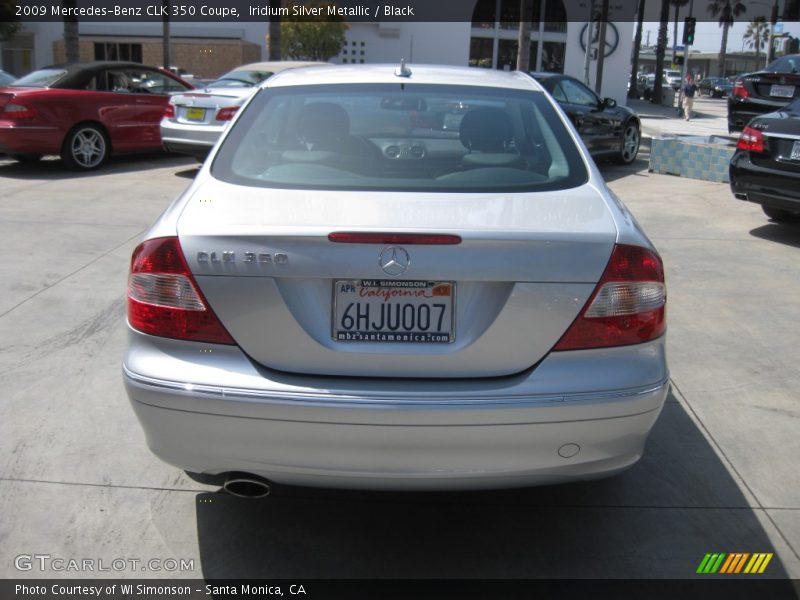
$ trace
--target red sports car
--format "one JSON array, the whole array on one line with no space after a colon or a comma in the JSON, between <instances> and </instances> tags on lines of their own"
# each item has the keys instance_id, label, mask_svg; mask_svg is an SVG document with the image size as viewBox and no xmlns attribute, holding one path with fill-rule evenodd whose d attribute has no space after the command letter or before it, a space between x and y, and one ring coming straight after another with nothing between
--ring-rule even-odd
<instances>
[{"instance_id":1,"label":"red sports car","mask_svg":"<svg viewBox=\"0 0 800 600\"><path fill-rule=\"evenodd\" d=\"M59 154L66 166L81 170L98 168L112 152L117 153L161 149L159 124L170 95L192 89L191 85L165 70L134 63L116 62L92 62L43 68L15 81L8 87L0 88L0 153L5 153L20 161L36 160L47 154Z\"/></svg>"}]
</instances>

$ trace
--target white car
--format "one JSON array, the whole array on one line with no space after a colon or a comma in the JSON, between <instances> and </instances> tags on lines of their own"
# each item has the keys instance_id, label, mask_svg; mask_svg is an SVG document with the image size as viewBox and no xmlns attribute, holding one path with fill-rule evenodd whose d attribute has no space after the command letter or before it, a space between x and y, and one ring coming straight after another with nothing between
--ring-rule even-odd
<instances>
[{"instance_id":1,"label":"white car","mask_svg":"<svg viewBox=\"0 0 800 600\"><path fill-rule=\"evenodd\" d=\"M231 493L264 495L274 483L335 487L431 490L511 487L607 477L638 462L669 390L665 346L666 295L662 260L621 201L610 192L568 118L538 83L525 74L455 67L364 65L289 70L265 81L240 110L189 188L159 218L133 253L128 289L129 338L123 368L126 389L152 451L165 461L190 472L229 477L225 486Z\"/></svg>"},{"instance_id":2,"label":"white car","mask_svg":"<svg viewBox=\"0 0 800 600\"><path fill-rule=\"evenodd\" d=\"M682 80L681 70L663 70L664 83L676 90L680 88Z\"/></svg>"},{"instance_id":3,"label":"white car","mask_svg":"<svg viewBox=\"0 0 800 600\"><path fill-rule=\"evenodd\" d=\"M194 155L199 161L204 159L236 112L258 85L271 76L284 70L312 65L322 65L326 63L297 61L279 61L247 64L237 68L199 89L172 97L164 113L160 127L163 148L169 152Z\"/></svg>"}]
</instances>

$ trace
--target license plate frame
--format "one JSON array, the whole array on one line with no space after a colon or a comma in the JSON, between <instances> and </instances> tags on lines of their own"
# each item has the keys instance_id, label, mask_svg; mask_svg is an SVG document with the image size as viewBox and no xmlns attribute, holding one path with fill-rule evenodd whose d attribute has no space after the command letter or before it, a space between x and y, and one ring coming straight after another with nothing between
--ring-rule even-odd
<instances>
[{"instance_id":1,"label":"license plate frame","mask_svg":"<svg viewBox=\"0 0 800 600\"><path fill-rule=\"evenodd\" d=\"M770 86L770 91L769 93L770 97L775 97L791 99L794 97L795 91L795 87L792 85L784 85L774 84Z\"/></svg>"},{"instance_id":2,"label":"license plate frame","mask_svg":"<svg viewBox=\"0 0 800 600\"><path fill-rule=\"evenodd\" d=\"M206 108L194 107L188 107L185 114L187 120L200 122L205 120L206 112Z\"/></svg>"},{"instance_id":3,"label":"license plate frame","mask_svg":"<svg viewBox=\"0 0 800 600\"><path fill-rule=\"evenodd\" d=\"M800 140L796 140L793 144L790 154L790 160L796 161L800 161Z\"/></svg>"},{"instance_id":4,"label":"license plate frame","mask_svg":"<svg viewBox=\"0 0 800 600\"><path fill-rule=\"evenodd\" d=\"M369 343L444 345L454 343L455 336L456 283L451 281L364 279L338 279L333 281L332 290L331 335L334 341L344 343L354 342ZM359 327L366 323L366 327Z\"/></svg>"}]
</instances>

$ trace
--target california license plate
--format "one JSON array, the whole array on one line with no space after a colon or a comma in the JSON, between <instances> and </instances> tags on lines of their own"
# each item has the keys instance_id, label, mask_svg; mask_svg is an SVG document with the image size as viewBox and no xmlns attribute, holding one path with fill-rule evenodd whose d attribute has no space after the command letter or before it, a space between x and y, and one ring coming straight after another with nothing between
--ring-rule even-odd
<instances>
[{"instance_id":1,"label":"california license plate","mask_svg":"<svg viewBox=\"0 0 800 600\"><path fill-rule=\"evenodd\" d=\"M332 334L334 341L345 342L420 343L427 344L450 343L454 341L454 306L456 285L451 282L428 281L366 280L335 280L333 293Z\"/></svg>"},{"instance_id":2,"label":"california license plate","mask_svg":"<svg viewBox=\"0 0 800 600\"><path fill-rule=\"evenodd\" d=\"M770 96L776 97L787 98L793 98L795 89L793 85L771 85L770 90Z\"/></svg>"},{"instance_id":3,"label":"california license plate","mask_svg":"<svg viewBox=\"0 0 800 600\"><path fill-rule=\"evenodd\" d=\"M205 114L206 110L203 108L199 108L193 107L186 110L186 117L188 120L201 121L205 120Z\"/></svg>"},{"instance_id":4,"label":"california license plate","mask_svg":"<svg viewBox=\"0 0 800 600\"><path fill-rule=\"evenodd\" d=\"M795 141L792 148L790 156L791 161L792 160L796 160L800 161L800 141Z\"/></svg>"}]
</instances>

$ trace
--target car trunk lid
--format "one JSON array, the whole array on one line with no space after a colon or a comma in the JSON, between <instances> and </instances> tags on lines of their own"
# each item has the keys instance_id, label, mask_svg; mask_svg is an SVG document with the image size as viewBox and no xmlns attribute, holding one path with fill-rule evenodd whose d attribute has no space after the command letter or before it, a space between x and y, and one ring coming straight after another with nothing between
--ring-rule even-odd
<instances>
[{"instance_id":1,"label":"car trunk lid","mask_svg":"<svg viewBox=\"0 0 800 600\"><path fill-rule=\"evenodd\" d=\"M530 194L445 194L309 191L248 188L214 181L201 187L188 202L178 222L179 240L188 264L211 307L242 349L263 366L292 372L351 376L474 377L507 375L533 366L552 349L583 307L604 270L616 240L616 226L602 195L589 184L573 190ZM400 340L344 341L334 335L342 330L342 310L335 311L343 285L368 282L438 283L448 286L448 318L452 318L452 337L445 343L419 343ZM462 236L462 243L443 245L417 244L333 243L328 235L340 231L449 234ZM399 247L405 253L407 270L400 274L384 271L388 249Z\"/></svg>"},{"instance_id":2,"label":"car trunk lid","mask_svg":"<svg viewBox=\"0 0 800 600\"><path fill-rule=\"evenodd\" d=\"M225 89L211 90L204 92L194 92L178 95L172 98L171 102L175 107L175 120L180 123L197 124L214 124L217 120L219 110L228 107L236 107L242 105L247 97L253 92L253 88L234 88L229 90Z\"/></svg>"}]
</instances>

